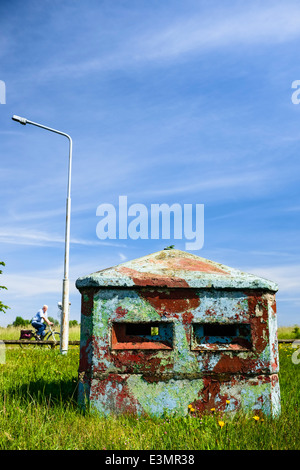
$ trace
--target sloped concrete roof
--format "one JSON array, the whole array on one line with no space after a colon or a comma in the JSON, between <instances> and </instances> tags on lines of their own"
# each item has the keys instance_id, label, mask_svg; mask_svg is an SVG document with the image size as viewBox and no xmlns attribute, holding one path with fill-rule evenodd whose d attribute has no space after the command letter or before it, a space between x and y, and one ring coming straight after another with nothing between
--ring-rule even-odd
<instances>
[{"instance_id":1,"label":"sloped concrete roof","mask_svg":"<svg viewBox=\"0 0 300 470\"><path fill-rule=\"evenodd\" d=\"M137 286L144 287L195 288L226 288L236 289L243 288L260 289L264 289L276 292L278 288L277 284L271 281L256 276L186 252L174 249L164 250L105 269L77 279L76 286L79 289L85 287L133 287Z\"/></svg>"}]
</instances>

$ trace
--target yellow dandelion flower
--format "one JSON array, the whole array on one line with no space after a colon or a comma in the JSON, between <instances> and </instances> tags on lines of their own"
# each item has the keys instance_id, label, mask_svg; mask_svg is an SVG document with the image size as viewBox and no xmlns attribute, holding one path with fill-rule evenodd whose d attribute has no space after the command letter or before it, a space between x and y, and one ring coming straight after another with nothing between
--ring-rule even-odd
<instances>
[{"instance_id":1,"label":"yellow dandelion flower","mask_svg":"<svg viewBox=\"0 0 300 470\"><path fill-rule=\"evenodd\" d=\"M226 404L230 404L230 400L226 400Z\"/></svg>"},{"instance_id":2,"label":"yellow dandelion flower","mask_svg":"<svg viewBox=\"0 0 300 470\"><path fill-rule=\"evenodd\" d=\"M211 411L215 411L215 408L211 408Z\"/></svg>"},{"instance_id":3,"label":"yellow dandelion flower","mask_svg":"<svg viewBox=\"0 0 300 470\"><path fill-rule=\"evenodd\" d=\"M189 406L188 404L188 408L191 409L192 407L191 403Z\"/></svg>"},{"instance_id":4,"label":"yellow dandelion flower","mask_svg":"<svg viewBox=\"0 0 300 470\"><path fill-rule=\"evenodd\" d=\"M191 408L190 411L193 412L196 410L193 408Z\"/></svg>"},{"instance_id":5,"label":"yellow dandelion flower","mask_svg":"<svg viewBox=\"0 0 300 470\"><path fill-rule=\"evenodd\" d=\"M218 421L219 426L222 428L225 424L225 422L223 421Z\"/></svg>"},{"instance_id":6,"label":"yellow dandelion flower","mask_svg":"<svg viewBox=\"0 0 300 470\"><path fill-rule=\"evenodd\" d=\"M259 416L255 416L252 418L256 421L259 421L260 420Z\"/></svg>"}]
</instances>

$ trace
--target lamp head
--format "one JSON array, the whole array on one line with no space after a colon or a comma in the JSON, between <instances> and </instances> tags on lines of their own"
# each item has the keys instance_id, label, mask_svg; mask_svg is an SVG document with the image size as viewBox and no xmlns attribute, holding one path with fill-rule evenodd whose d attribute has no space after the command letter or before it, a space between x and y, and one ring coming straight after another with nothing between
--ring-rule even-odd
<instances>
[{"instance_id":1,"label":"lamp head","mask_svg":"<svg viewBox=\"0 0 300 470\"><path fill-rule=\"evenodd\" d=\"M13 115L12 118L12 120L16 121L22 124L22 125L26 125L27 121L25 118L15 115Z\"/></svg>"}]
</instances>

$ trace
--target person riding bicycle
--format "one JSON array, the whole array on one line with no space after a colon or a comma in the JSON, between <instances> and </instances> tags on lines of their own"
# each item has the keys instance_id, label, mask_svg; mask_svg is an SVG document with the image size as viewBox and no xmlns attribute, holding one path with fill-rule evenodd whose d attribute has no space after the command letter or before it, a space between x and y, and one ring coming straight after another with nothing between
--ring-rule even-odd
<instances>
[{"instance_id":1,"label":"person riding bicycle","mask_svg":"<svg viewBox=\"0 0 300 470\"><path fill-rule=\"evenodd\" d=\"M47 315L48 306L44 305L37 313L32 320L31 325L37 330L37 334L38 334L42 340L46 333L45 334L46 325L44 322L51 326L54 324L48 320Z\"/></svg>"}]
</instances>

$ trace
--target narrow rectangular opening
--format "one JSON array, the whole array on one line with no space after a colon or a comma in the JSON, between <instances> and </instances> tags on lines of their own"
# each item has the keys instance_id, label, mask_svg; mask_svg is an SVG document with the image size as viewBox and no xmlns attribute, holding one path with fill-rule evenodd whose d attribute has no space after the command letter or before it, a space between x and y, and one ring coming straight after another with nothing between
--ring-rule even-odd
<instances>
[{"instance_id":1,"label":"narrow rectangular opening","mask_svg":"<svg viewBox=\"0 0 300 470\"><path fill-rule=\"evenodd\" d=\"M141 336L139 335L148 336L155 336L159 335L159 328L158 326L154 327L149 324L126 324L126 328L125 326L127 336Z\"/></svg>"},{"instance_id":2,"label":"narrow rectangular opening","mask_svg":"<svg viewBox=\"0 0 300 470\"><path fill-rule=\"evenodd\" d=\"M203 335L211 337L211 336L215 337L226 336L236 336L237 328L237 326L233 324L226 324L224 325L211 323L213 324L203 324Z\"/></svg>"},{"instance_id":3,"label":"narrow rectangular opening","mask_svg":"<svg viewBox=\"0 0 300 470\"><path fill-rule=\"evenodd\" d=\"M252 348L251 339L251 331L250 324L243 324L239 323L225 324L213 322L215 323L206 323L198 324L194 323L192 326L191 347L192 350L220 350L224 349L239 350L248 350Z\"/></svg>"},{"instance_id":4,"label":"narrow rectangular opening","mask_svg":"<svg viewBox=\"0 0 300 470\"><path fill-rule=\"evenodd\" d=\"M144 323L113 323L112 328L111 343L112 349L172 349L173 341L173 324L165 322Z\"/></svg>"}]
</instances>

